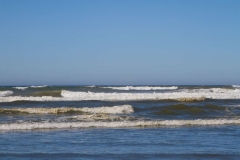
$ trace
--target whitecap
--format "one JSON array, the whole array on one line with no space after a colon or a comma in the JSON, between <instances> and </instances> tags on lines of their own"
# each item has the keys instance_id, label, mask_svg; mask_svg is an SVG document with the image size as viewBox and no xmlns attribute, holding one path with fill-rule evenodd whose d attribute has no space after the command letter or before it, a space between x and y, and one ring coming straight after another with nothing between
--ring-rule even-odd
<instances>
[{"instance_id":1,"label":"whitecap","mask_svg":"<svg viewBox=\"0 0 240 160\"><path fill-rule=\"evenodd\" d=\"M47 85L44 85L40 86L29 86L32 88L43 88L49 86Z\"/></svg>"},{"instance_id":2,"label":"whitecap","mask_svg":"<svg viewBox=\"0 0 240 160\"><path fill-rule=\"evenodd\" d=\"M13 93L13 92L8 90L6 91L0 91L0 97L6 97L12 95Z\"/></svg>"},{"instance_id":3,"label":"whitecap","mask_svg":"<svg viewBox=\"0 0 240 160\"><path fill-rule=\"evenodd\" d=\"M70 107L52 108L0 108L0 113L22 113L39 114L52 114L67 113L72 112L70 113L77 112L95 113L102 114L100 113L109 114L129 114L134 112L134 110L132 106L130 105L123 105L119 106L105 107L106 106L101 107L89 108L90 107L76 108Z\"/></svg>"},{"instance_id":4,"label":"whitecap","mask_svg":"<svg viewBox=\"0 0 240 160\"><path fill-rule=\"evenodd\" d=\"M116 90L174 90L179 88L177 86L165 87L161 87L145 86L127 86L123 87L100 87L103 88L111 89Z\"/></svg>"},{"instance_id":5,"label":"whitecap","mask_svg":"<svg viewBox=\"0 0 240 160\"><path fill-rule=\"evenodd\" d=\"M12 87L15 89L24 90L28 88L29 87Z\"/></svg>"},{"instance_id":6,"label":"whitecap","mask_svg":"<svg viewBox=\"0 0 240 160\"><path fill-rule=\"evenodd\" d=\"M44 129L61 129L82 128L104 128L135 127L159 127L166 126L164 127L173 126L206 126L233 125L239 125L240 123L240 119L198 119L194 120L164 120L148 121L144 120L132 121L119 121L107 122L103 121L83 122L45 122L25 123L27 122L19 123L10 123L0 124L0 131L15 130L23 130Z\"/></svg>"}]
</instances>

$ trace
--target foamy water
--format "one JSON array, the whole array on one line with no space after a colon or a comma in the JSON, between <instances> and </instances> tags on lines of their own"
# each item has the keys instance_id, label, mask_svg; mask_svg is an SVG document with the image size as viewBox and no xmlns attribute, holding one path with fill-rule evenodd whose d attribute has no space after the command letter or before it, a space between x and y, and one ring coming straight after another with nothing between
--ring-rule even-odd
<instances>
[{"instance_id":1,"label":"foamy water","mask_svg":"<svg viewBox=\"0 0 240 160\"><path fill-rule=\"evenodd\" d=\"M240 99L240 90L238 89L224 89L214 88L212 89L203 89L187 90L177 91L179 92L153 93L106 93L102 92L98 93L94 92L76 92L64 90L62 90L61 95L63 97L54 97L48 96L34 97L10 96L14 93L11 91L1 91L0 94L0 102L4 102L21 101L23 100L28 101L74 101L93 100L116 101L140 100L170 100L185 101L204 100L204 98L213 99Z\"/></svg>"},{"instance_id":2,"label":"foamy water","mask_svg":"<svg viewBox=\"0 0 240 160\"><path fill-rule=\"evenodd\" d=\"M28 88L29 87L12 87L15 89L24 90Z\"/></svg>"},{"instance_id":3,"label":"foamy water","mask_svg":"<svg viewBox=\"0 0 240 160\"><path fill-rule=\"evenodd\" d=\"M172 126L197 126L228 125L239 125L240 123L240 119L210 119L208 120L198 119L196 120L172 120L152 121L130 121L110 122L77 122L65 123L67 122L61 123L26 123L20 124L16 123L6 124L0 124L0 130L23 130L42 129L57 129L78 128L90 128L95 127L99 128L104 128L135 127L151 127Z\"/></svg>"},{"instance_id":4,"label":"foamy water","mask_svg":"<svg viewBox=\"0 0 240 160\"><path fill-rule=\"evenodd\" d=\"M102 88L106 88L116 90L174 90L179 88L177 86L165 87L159 87L143 86L127 86L123 87L100 87Z\"/></svg>"},{"instance_id":5,"label":"foamy water","mask_svg":"<svg viewBox=\"0 0 240 160\"><path fill-rule=\"evenodd\" d=\"M44 88L48 86L49 85L44 85L40 86L29 86L32 88Z\"/></svg>"},{"instance_id":6,"label":"foamy water","mask_svg":"<svg viewBox=\"0 0 240 160\"><path fill-rule=\"evenodd\" d=\"M0 108L0 113L8 113L10 114L18 112L18 113L22 113L39 114L53 114L64 113L83 112L94 113L98 113L117 114L129 114L134 112L134 110L132 106L130 105L124 105L120 106L104 107L88 108L90 107L76 108L69 107L53 108Z\"/></svg>"},{"instance_id":7,"label":"foamy water","mask_svg":"<svg viewBox=\"0 0 240 160\"><path fill-rule=\"evenodd\" d=\"M0 91L0 97L2 97L9 96L13 94L13 91L12 91L6 90L8 91Z\"/></svg>"}]
</instances>

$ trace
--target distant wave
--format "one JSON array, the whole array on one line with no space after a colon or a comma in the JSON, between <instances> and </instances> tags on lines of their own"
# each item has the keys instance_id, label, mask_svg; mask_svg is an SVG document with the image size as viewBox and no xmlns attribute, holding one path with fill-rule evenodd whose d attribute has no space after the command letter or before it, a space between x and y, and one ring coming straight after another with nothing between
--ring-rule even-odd
<instances>
[{"instance_id":1,"label":"distant wave","mask_svg":"<svg viewBox=\"0 0 240 160\"><path fill-rule=\"evenodd\" d=\"M204 97L204 98L215 99L240 99L240 90L228 90L214 91L200 91L202 90L194 91L184 91L180 92L162 93L111 93L104 93L84 92L75 92L63 90L61 94L63 97L68 98L73 98L85 100L172 100L178 100L187 101L187 99L191 100L192 99L200 99Z\"/></svg>"},{"instance_id":2,"label":"distant wave","mask_svg":"<svg viewBox=\"0 0 240 160\"><path fill-rule=\"evenodd\" d=\"M177 86L165 87L160 87L144 86L127 86L123 87L100 87L102 88L106 88L116 90L174 90L179 88Z\"/></svg>"},{"instance_id":3,"label":"distant wave","mask_svg":"<svg viewBox=\"0 0 240 160\"><path fill-rule=\"evenodd\" d=\"M240 99L240 89L199 89L195 90L184 90L176 92L158 93L107 93L99 92L101 93L87 92L76 92L64 90L61 91L61 97L44 96L40 97L24 97L18 96L4 97L0 97L0 102L5 102L20 101L24 100L29 101L76 101L91 100L112 101L121 101L142 100L166 100L187 101L202 101L206 99Z\"/></svg>"},{"instance_id":4,"label":"distant wave","mask_svg":"<svg viewBox=\"0 0 240 160\"><path fill-rule=\"evenodd\" d=\"M232 85L232 87L236 88L240 88L240 85Z\"/></svg>"},{"instance_id":5,"label":"distant wave","mask_svg":"<svg viewBox=\"0 0 240 160\"><path fill-rule=\"evenodd\" d=\"M8 90L6 91L0 91L0 97L6 97L12 95L13 93L13 92Z\"/></svg>"},{"instance_id":6,"label":"distant wave","mask_svg":"<svg viewBox=\"0 0 240 160\"><path fill-rule=\"evenodd\" d=\"M29 86L32 88L43 88L49 86L47 85L44 85L40 86Z\"/></svg>"},{"instance_id":7,"label":"distant wave","mask_svg":"<svg viewBox=\"0 0 240 160\"><path fill-rule=\"evenodd\" d=\"M21 123L12 123L0 124L0 131L9 130L23 130L44 129L61 129L82 128L90 128L94 127L101 128L109 128L130 127L151 127L172 126L196 126L227 125L239 125L240 123L240 119L197 119L195 120L170 120L148 121L144 120L138 121L121 121L105 122L103 121L85 122L45 122L25 123L27 122Z\"/></svg>"},{"instance_id":8,"label":"distant wave","mask_svg":"<svg viewBox=\"0 0 240 160\"><path fill-rule=\"evenodd\" d=\"M97 87L94 85L90 86L85 86L91 88Z\"/></svg>"},{"instance_id":9,"label":"distant wave","mask_svg":"<svg viewBox=\"0 0 240 160\"><path fill-rule=\"evenodd\" d=\"M28 88L29 87L12 87L15 89L24 90Z\"/></svg>"},{"instance_id":10,"label":"distant wave","mask_svg":"<svg viewBox=\"0 0 240 160\"><path fill-rule=\"evenodd\" d=\"M17 114L21 113L36 114L51 114L70 113L76 113L81 112L92 113L96 113L115 114L129 114L135 111L131 105L123 105L121 106L105 107L87 108L89 107L79 108L72 108L68 107L56 108L0 108L0 114Z\"/></svg>"}]
</instances>

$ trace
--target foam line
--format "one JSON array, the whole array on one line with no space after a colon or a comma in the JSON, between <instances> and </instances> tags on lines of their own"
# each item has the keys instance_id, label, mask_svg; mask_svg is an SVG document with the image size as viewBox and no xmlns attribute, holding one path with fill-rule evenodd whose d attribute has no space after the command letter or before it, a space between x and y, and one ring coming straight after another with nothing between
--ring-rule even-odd
<instances>
[{"instance_id":1,"label":"foam line","mask_svg":"<svg viewBox=\"0 0 240 160\"><path fill-rule=\"evenodd\" d=\"M0 97L6 97L12 95L13 93L13 92L8 90L6 91L0 91Z\"/></svg>"},{"instance_id":2,"label":"foam line","mask_svg":"<svg viewBox=\"0 0 240 160\"><path fill-rule=\"evenodd\" d=\"M104 122L100 121L96 122L62 122L58 123L54 122L50 122L22 123L16 123L0 124L0 131L9 130L24 130L43 129L55 129L86 128L90 128L94 127L101 128L109 128L130 127L151 127L172 126L198 126L227 125L239 125L240 123L240 119L210 119L208 120L199 119L195 120L171 120L151 121L126 121Z\"/></svg>"},{"instance_id":3,"label":"foam line","mask_svg":"<svg viewBox=\"0 0 240 160\"><path fill-rule=\"evenodd\" d=\"M123 87L100 87L102 88L106 88L116 90L174 90L179 88L177 86L165 87L159 87L143 86L127 86Z\"/></svg>"},{"instance_id":4,"label":"foam line","mask_svg":"<svg viewBox=\"0 0 240 160\"><path fill-rule=\"evenodd\" d=\"M28 88L29 87L12 87L15 89L24 90Z\"/></svg>"},{"instance_id":5,"label":"foam line","mask_svg":"<svg viewBox=\"0 0 240 160\"><path fill-rule=\"evenodd\" d=\"M43 97L26 97L16 96L4 97L0 97L0 102L26 101L77 101L90 100L113 101L120 101L143 100L165 100L188 101L202 101L206 98L211 99L240 99L240 89L217 89L213 90L209 89L199 89L197 90L184 90L176 92L156 93L107 93L99 92L101 93L87 92L76 92L64 90L61 91L61 97L41 96ZM12 93L12 91L9 91L7 95L13 94ZM6 93L2 94L6 96Z\"/></svg>"},{"instance_id":6,"label":"foam line","mask_svg":"<svg viewBox=\"0 0 240 160\"><path fill-rule=\"evenodd\" d=\"M134 110L132 106L130 105L123 105L121 106L105 107L87 108L89 107L79 108L72 108L68 107L56 108L0 108L0 113L4 114L21 113L40 114L50 114L67 113L80 112L97 113L116 114L129 114L134 112Z\"/></svg>"}]
</instances>

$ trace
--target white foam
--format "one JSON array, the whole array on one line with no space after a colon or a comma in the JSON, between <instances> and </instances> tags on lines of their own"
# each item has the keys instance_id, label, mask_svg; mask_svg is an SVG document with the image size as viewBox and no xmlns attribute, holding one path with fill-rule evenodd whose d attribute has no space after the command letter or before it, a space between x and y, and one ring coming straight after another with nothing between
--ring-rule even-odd
<instances>
[{"instance_id":1,"label":"white foam","mask_svg":"<svg viewBox=\"0 0 240 160\"><path fill-rule=\"evenodd\" d=\"M198 120L169 120L149 121L123 121L105 122L101 121L87 122L62 122L58 123L54 122L46 122L26 123L16 123L0 124L0 130L24 130L43 129L56 129L77 128L90 128L94 127L101 128L109 128L130 127L151 127L172 126L202 126L223 125L239 125L240 123L240 119L210 119L206 120L200 119L196 119Z\"/></svg>"},{"instance_id":2,"label":"white foam","mask_svg":"<svg viewBox=\"0 0 240 160\"><path fill-rule=\"evenodd\" d=\"M44 85L40 86L29 86L32 88L43 88L49 86L47 85Z\"/></svg>"},{"instance_id":3,"label":"white foam","mask_svg":"<svg viewBox=\"0 0 240 160\"><path fill-rule=\"evenodd\" d=\"M177 86L165 87L160 87L144 86L127 86L123 87L100 87L103 88L107 88L115 90L174 90L179 88Z\"/></svg>"},{"instance_id":4,"label":"white foam","mask_svg":"<svg viewBox=\"0 0 240 160\"><path fill-rule=\"evenodd\" d=\"M28 88L29 87L12 87L15 89L24 90Z\"/></svg>"},{"instance_id":5,"label":"white foam","mask_svg":"<svg viewBox=\"0 0 240 160\"><path fill-rule=\"evenodd\" d=\"M232 87L236 88L240 88L240 85L232 85Z\"/></svg>"},{"instance_id":6,"label":"white foam","mask_svg":"<svg viewBox=\"0 0 240 160\"><path fill-rule=\"evenodd\" d=\"M4 102L21 101L23 100L28 101L74 101L93 100L114 101L121 101L142 100L174 100L185 101L200 100L204 100L204 98L213 99L240 99L240 89L220 89L222 90L216 89L197 89L195 90L184 90L176 92L156 93L105 93L83 92L76 92L64 90L63 89L61 93L62 97L53 97L49 96L35 97L24 97L18 96L4 97L0 97L0 102Z\"/></svg>"},{"instance_id":7,"label":"white foam","mask_svg":"<svg viewBox=\"0 0 240 160\"><path fill-rule=\"evenodd\" d=\"M213 92L209 91L209 92L199 90L197 91L192 91L188 92L184 91L180 92L162 93L107 93L79 92L75 92L67 91L63 90L61 94L63 97L70 98L74 98L84 100L159 100L170 99L170 100L186 98L199 98L203 97L211 99L240 99L240 94L239 90L235 89L236 90L228 90L224 92Z\"/></svg>"},{"instance_id":8,"label":"white foam","mask_svg":"<svg viewBox=\"0 0 240 160\"><path fill-rule=\"evenodd\" d=\"M91 88L95 88L97 86L93 85L91 86L85 86Z\"/></svg>"},{"instance_id":9,"label":"white foam","mask_svg":"<svg viewBox=\"0 0 240 160\"><path fill-rule=\"evenodd\" d=\"M36 114L55 114L59 113L76 112L81 112L96 113L113 114L129 114L134 112L134 110L132 106L130 105L123 105L121 106L105 107L87 108L89 107L79 108L64 107L58 108L2 108L0 109L0 113L3 112L18 112Z\"/></svg>"},{"instance_id":10,"label":"white foam","mask_svg":"<svg viewBox=\"0 0 240 160\"><path fill-rule=\"evenodd\" d=\"M13 92L8 90L6 91L0 91L0 97L4 97L12 95L13 93Z\"/></svg>"}]
</instances>

